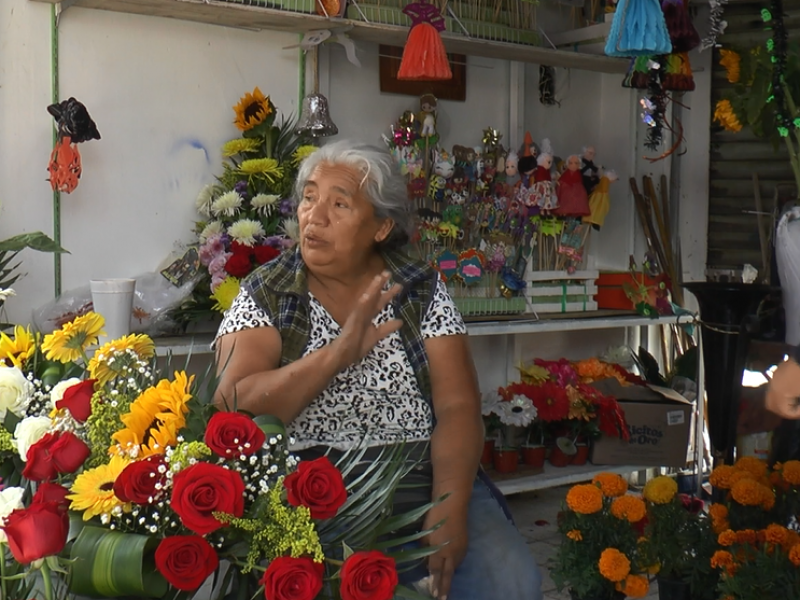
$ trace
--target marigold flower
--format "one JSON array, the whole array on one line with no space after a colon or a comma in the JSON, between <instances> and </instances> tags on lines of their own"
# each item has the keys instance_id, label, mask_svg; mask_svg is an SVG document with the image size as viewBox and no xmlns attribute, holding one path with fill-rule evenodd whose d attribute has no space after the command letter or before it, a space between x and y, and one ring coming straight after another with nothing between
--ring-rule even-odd
<instances>
[{"instance_id":1,"label":"marigold flower","mask_svg":"<svg viewBox=\"0 0 800 600\"><path fill-rule=\"evenodd\" d=\"M744 529L736 532L736 543L741 544L747 544L752 545L757 542L757 536L755 531L751 529Z\"/></svg>"},{"instance_id":2,"label":"marigold flower","mask_svg":"<svg viewBox=\"0 0 800 600\"><path fill-rule=\"evenodd\" d=\"M709 482L713 487L724 490L730 489L730 484L729 482L730 478L736 471L732 465L721 465L713 469L713 470L709 477Z\"/></svg>"},{"instance_id":3,"label":"marigold flower","mask_svg":"<svg viewBox=\"0 0 800 600\"><path fill-rule=\"evenodd\" d=\"M721 546L728 547L732 545L737 542L737 536L735 532L729 529L719 534L718 542Z\"/></svg>"},{"instance_id":4,"label":"marigold flower","mask_svg":"<svg viewBox=\"0 0 800 600\"><path fill-rule=\"evenodd\" d=\"M611 513L620 520L625 519L632 523L637 523L645 517L646 513L646 507L644 502L638 497L630 495L626 495L614 499L611 505Z\"/></svg>"},{"instance_id":5,"label":"marigold flower","mask_svg":"<svg viewBox=\"0 0 800 600\"><path fill-rule=\"evenodd\" d=\"M732 554L728 551L722 550L718 550L712 555L711 560L711 568L726 568L734 564L734 559Z\"/></svg>"},{"instance_id":6,"label":"marigold flower","mask_svg":"<svg viewBox=\"0 0 800 600\"><path fill-rule=\"evenodd\" d=\"M642 598L648 595L649 589L649 582L646 576L640 575L629 575L621 582L617 583L615 587L618 591L622 592L627 596L633 598Z\"/></svg>"},{"instance_id":7,"label":"marigold flower","mask_svg":"<svg viewBox=\"0 0 800 600\"><path fill-rule=\"evenodd\" d=\"M600 573L608 580L614 582L619 582L624 580L630 573L630 561L626 555L615 548L606 548L601 554L598 565Z\"/></svg>"},{"instance_id":8,"label":"marigold flower","mask_svg":"<svg viewBox=\"0 0 800 600\"><path fill-rule=\"evenodd\" d=\"M795 567L800 567L800 543L793 545L788 554L789 559Z\"/></svg>"},{"instance_id":9,"label":"marigold flower","mask_svg":"<svg viewBox=\"0 0 800 600\"><path fill-rule=\"evenodd\" d=\"M744 470L738 470L732 473L728 481L730 486L732 487L738 482L746 479L756 481L757 478L751 472Z\"/></svg>"},{"instance_id":10,"label":"marigold flower","mask_svg":"<svg viewBox=\"0 0 800 600\"><path fill-rule=\"evenodd\" d=\"M767 492L772 493L772 492L756 481L749 479L743 479L734 484L731 489L731 496L733 500L742 505L749 506L757 506L762 504L767 498Z\"/></svg>"},{"instance_id":11,"label":"marigold flower","mask_svg":"<svg viewBox=\"0 0 800 600\"><path fill-rule=\"evenodd\" d=\"M575 512L581 514L593 514L603 509L603 495L601 490L593 484L581 484L572 487L567 494L566 501L569 508Z\"/></svg>"},{"instance_id":12,"label":"marigold flower","mask_svg":"<svg viewBox=\"0 0 800 600\"><path fill-rule=\"evenodd\" d=\"M670 477L664 476L660 476L654 478L647 482L643 491L643 495L645 499L655 504L665 504L671 502L677 493L678 489L677 483Z\"/></svg>"},{"instance_id":13,"label":"marigold flower","mask_svg":"<svg viewBox=\"0 0 800 600\"><path fill-rule=\"evenodd\" d=\"M628 483L623 477L618 474L612 473L599 473L592 478L592 483L599 485L603 493L607 497L619 497L626 494L628 487Z\"/></svg>"},{"instance_id":14,"label":"marigold flower","mask_svg":"<svg viewBox=\"0 0 800 600\"><path fill-rule=\"evenodd\" d=\"M584 540L581 533L580 530L574 529L566 533L567 538L577 542Z\"/></svg>"},{"instance_id":15,"label":"marigold flower","mask_svg":"<svg viewBox=\"0 0 800 600\"><path fill-rule=\"evenodd\" d=\"M788 536L788 530L784 527L778 524L769 524L765 530L765 541L772 544L780 545L782 546L785 542Z\"/></svg>"},{"instance_id":16,"label":"marigold flower","mask_svg":"<svg viewBox=\"0 0 800 600\"><path fill-rule=\"evenodd\" d=\"M800 460L790 460L783 464L781 473L784 481L794 486L800 486Z\"/></svg>"},{"instance_id":17,"label":"marigold flower","mask_svg":"<svg viewBox=\"0 0 800 600\"><path fill-rule=\"evenodd\" d=\"M718 520L727 519L728 515L728 508L724 504L718 503L713 503L709 508L709 516L714 520Z\"/></svg>"},{"instance_id":18,"label":"marigold flower","mask_svg":"<svg viewBox=\"0 0 800 600\"><path fill-rule=\"evenodd\" d=\"M739 470L743 470L752 473L757 478L761 478L765 476L767 472L767 466L766 462L754 457L745 456L740 458L735 462L734 467Z\"/></svg>"}]
</instances>

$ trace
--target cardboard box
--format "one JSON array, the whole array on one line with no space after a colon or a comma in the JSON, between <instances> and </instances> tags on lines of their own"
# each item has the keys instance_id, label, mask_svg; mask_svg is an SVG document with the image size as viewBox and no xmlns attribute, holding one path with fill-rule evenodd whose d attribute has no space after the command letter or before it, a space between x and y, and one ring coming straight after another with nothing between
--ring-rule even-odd
<instances>
[{"instance_id":1,"label":"cardboard box","mask_svg":"<svg viewBox=\"0 0 800 600\"><path fill-rule=\"evenodd\" d=\"M597 465L619 465L681 467L686 466L694 409L693 404L673 390L657 386L621 386L616 379L607 379L591 384L597 389L616 398L624 411L630 434L630 441L605 436L594 442L590 461Z\"/></svg>"}]
</instances>

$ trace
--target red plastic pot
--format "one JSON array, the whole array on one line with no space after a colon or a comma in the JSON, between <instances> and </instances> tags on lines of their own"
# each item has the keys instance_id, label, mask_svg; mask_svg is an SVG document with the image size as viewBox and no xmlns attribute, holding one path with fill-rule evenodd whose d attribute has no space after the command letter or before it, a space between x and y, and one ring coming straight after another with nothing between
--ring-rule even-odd
<instances>
[{"instance_id":1,"label":"red plastic pot","mask_svg":"<svg viewBox=\"0 0 800 600\"><path fill-rule=\"evenodd\" d=\"M561 449L556 446L551 448L551 452L549 458L550 464L556 467L565 467L572 463L573 457L565 454Z\"/></svg>"},{"instance_id":2,"label":"red plastic pot","mask_svg":"<svg viewBox=\"0 0 800 600\"><path fill-rule=\"evenodd\" d=\"M517 471L519 460L519 452L515 449L504 449L495 449L493 456L493 465L495 470L499 473L512 473Z\"/></svg>"},{"instance_id":3,"label":"red plastic pot","mask_svg":"<svg viewBox=\"0 0 800 600\"><path fill-rule=\"evenodd\" d=\"M483 451L481 459L481 464L485 466L491 466L493 462L493 456L495 444L495 439L486 439L484 443Z\"/></svg>"},{"instance_id":4,"label":"red plastic pot","mask_svg":"<svg viewBox=\"0 0 800 600\"><path fill-rule=\"evenodd\" d=\"M589 448L588 444L577 444L577 453L571 457L571 461L570 464L576 466L581 466L586 464L588 460L589 452Z\"/></svg>"},{"instance_id":5,"label":"red plastic pot","mask_svg":"<svg viewBox=\"0 0 800 600\"><path fill-rule=\"evenodd\" d=\"M523 463L529 466L541 468L544 464L546 455L546 446L541 445L522 446L522 453Z\"/></svg>"}]
</instances>

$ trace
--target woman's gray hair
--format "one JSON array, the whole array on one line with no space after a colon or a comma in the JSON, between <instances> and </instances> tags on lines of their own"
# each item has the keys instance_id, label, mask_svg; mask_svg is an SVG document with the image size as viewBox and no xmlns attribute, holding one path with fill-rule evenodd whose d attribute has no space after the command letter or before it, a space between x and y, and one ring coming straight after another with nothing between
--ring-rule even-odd
<instances>
[{"instance_id":1,"label":"woman's gray hair","mask_svg":"<svg viewBox=\"0 0 800 600\"><path fill-rule=\"evenodd\" d=\"M389 235L382 245L396 248L405 245L411 238L415 229L415 219L408 193L406 180L401 174L393 158L386 150L363 143L346 141L337 141L320 148L303 161L300 166L295 186L295 195L297 202L301 200L305 186L315 169L321 164L339 165L353 168L363 174L361 187L374 208L376 219L390 219L395 223Z\"/></svg>"}]
</instances>

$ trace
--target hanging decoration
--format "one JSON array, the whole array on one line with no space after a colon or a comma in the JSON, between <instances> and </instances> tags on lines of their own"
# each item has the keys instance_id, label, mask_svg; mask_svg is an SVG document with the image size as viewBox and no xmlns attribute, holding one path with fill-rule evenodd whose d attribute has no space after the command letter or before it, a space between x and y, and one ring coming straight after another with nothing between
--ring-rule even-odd
<instances>
[{"instance_id":1,"label":"hanging decoration","mask_svg":"<svg viewBox=\"0 0 800 600\"><path fill-rule=\"evenodd\" d=\"M86 107L72 96L67 100L48 106L47 111L56 119L57 133L56 144L51 154L48 166L49 178L53 191L69 193L75 190L78 185L82 170L81 159L77 144L96 139L101 139L99 132Z\"/></svg>"},{"instance_id":2,"label":"hanging decoration","mask_svg":"<svg viewBox=\"0 0 800 600\"><path fill-rule=\"evenodd\" d=\"M546 106L550 106L559 104L555 96L555 71L553 67L544 65L539 66L539 97L540 103Z\"/></svg>"},{"instance_id":3,"label":"hanging decoration","mask_svg":"<svg viewBox=\"0 0 800 600\"><path fill-rule=\"evenodd\" d=\"M648 127L645 145L648 149L655 151L661 145L663 138L664 119L666 112L666 94L661 84L665 71L664 57L656 57L648 62L648 95L640 101L643 109L642 118L644 122Z\"/></svg>"},{"instance_id":4,"label":"hanging decoration","mask_svg":"<svg viewBox=\"0 0 800 600\"><path fill-rule=\"evenodd\" d=\"M695 84L689 58L687 53L679 53L662 57L666 64L664 75L661 85L665 91L676 92L686 92L695 90ZM648 65L651 61L651 57L639 57L632 60L627 73L622 83L622 87L637 89L647 89L650 85L650 69Z\"/></svg>"},{"instance_id":5,"label":"hanging decoration","mask_svg":"<svg viewBox=\"0 0 800 600\"><path fill-rule=\"evenodd\" d=\"M772 29L772 37L767 41L766 46L773 64L771 95L767 102L774 100L775 106L775 123L778 132L781 137L787 138L792 128L800 129L800 114L792 115L789 109L785 87L786 83L785 77L788 49L788 36L784 22L783 4L782 0L772 0L770 9L762 9L761 14L763 21Z\"/></svg>"},{"instance_id":6,"label":"hanging decoration","mask_svg":"<svg viewBox=\"0 0 800 600\"><path fill-rule=\"evenodd\" d=\"M446 27L445 20L438 8L426 1L412 3L403 8L403 12L413 21L406 43L397 76L397 80L430 81L449 80L453 77L449 62L440 34Z\"/></svg>"},{"instance_id":7,"label":"hanging decoration","mask_svg":"<svg viewBox=\"0 0 800 600\"><path fill-rule=\"evenodd\" d=\"M605 52L608 56L621 57L629 57L663 55L671 53L672 47L664 15L659 0L619 0L605 48Z\"/></svg>"},{"instance_id":8,"label":"hanging decoration","mask_svg":"<svg viewBox=\"0 0 800 600\"><path fill-rule=\"evenodd\" d=\"M709 0L709 7L710 11L709 20L709 29L707 34L701 43L701 51L718 46L717 38L723 34L727 26L727 22L723 18L724 8L728 0Z\"/></svg>"},{"instance_id":9,"label":"hanging decoration","mask_svg":"<svg viewBox=\"0 0 800 600\"><path fill-rule=\"evenodd\" d=\"M670 39L673 53L683 53L688 52L699 46L701 42L700 37L694 25L683 0L663 0L661 5Z\"/></svg>"}]
</instances>

